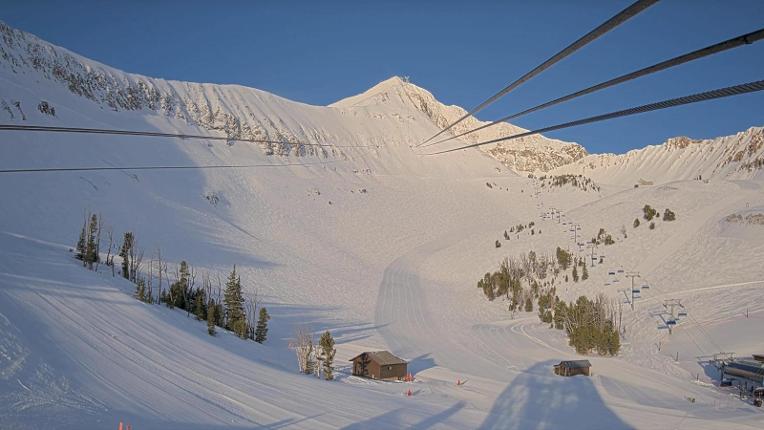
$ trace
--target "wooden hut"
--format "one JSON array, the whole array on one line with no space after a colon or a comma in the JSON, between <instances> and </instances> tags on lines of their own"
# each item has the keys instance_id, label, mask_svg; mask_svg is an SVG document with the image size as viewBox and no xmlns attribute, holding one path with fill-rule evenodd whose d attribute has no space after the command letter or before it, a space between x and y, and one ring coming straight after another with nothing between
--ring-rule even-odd
<instances>
[{"instance_id":1,"label":"wooden hut","mask_svg":"<svg viewBox=\"0 0 764 430\"><path fill-rule=\"evenodd\" d=\"M401 380L407 375L407 362L387 351L377 351L375 352L364 352L350 360L353 364L352 375L363 377L374 379L389 380Z\"/></svg>"},{"instance_id":2,"label":"wooden hut","mask_svg":"<svg viewBox=\"0 0 764 430\"><path fill-rule=\"evenodd\" d=\"M591 363L587 360L571 360L567 361L562 361L558 364L554 366L554 374L562 376L566 376L583 375L590 376L591 372Z\"/></svg>"}]
</instances>

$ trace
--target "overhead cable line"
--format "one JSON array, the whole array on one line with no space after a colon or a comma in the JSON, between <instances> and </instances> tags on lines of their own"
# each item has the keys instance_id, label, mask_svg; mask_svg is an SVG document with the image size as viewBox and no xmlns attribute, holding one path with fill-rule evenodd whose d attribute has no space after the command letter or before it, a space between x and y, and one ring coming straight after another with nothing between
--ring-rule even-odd
<instances>
[{"instance_id":1,"label":"overhead cable line","mask_svg":"<svg viewBox=\"0 0 764 430\"><path fill-rule=\"evenodd\" d=\"M171 133L148 131L141 131L110 129L87 128L64 127L29 125L5 124L0 124L0 131L17 131L40 132L74 133L116 135L159 137L189 139L194 139L215 140L233 142L267 143L271 144L294 145L326 147L349 148L363 148L374 147L371 145L341 145L284 141L265 139L254 139L227 137L221 136Z\"/></svg>"},{"instance_id":2,"label":"overhead cable line","mask_svg":"<svg viewBox=\"0 0 764 430\"><path fill-rule=\"evenodd\" d=\"M591 123L663 109L688 104L764 90L764 80L752 82L691 95L657 102L627 109L590 117L504 137L493 139L455 148L421 155L437 155L455 151L519 138L551 131L568 128Z\"/></svg>"},{"instance_id":3,"label":"overhead cable line","mask_svg":"<svg viewBox=\"0 0 764 430\"><path fill-rule=\"evenodd\" d=\"M208 169L234 169L241 168L245 169L256 168L279 167L285 167L294 166L305 167L335 162L340 160L327 161L316 163L294 163L272 164L257 164L235 165L192 165L148 166L103 166L81 167L56 167L34 168L0 169L0 174L23 173L50 172L80 172L84 171L145 170L185 170Z\"/></svg>"},{"instance_id":4,"label":"overhead cable line","mask_svg":"<svg viewBox=\"0 0 764 430\"><path fill-rule=\"evenodd\" d=\"M638 0L596 28L580 38L541 64L484 101L455 121L450 124L440 131L423 142L419 146L423 145L442 134L472 115L477 113L499 99L525 82L531 79L545 70L573 53L621 24L654 4L659 0Z\"/></svg>"},{"instance_id":5,"label":"overhead cable line","mask_svg":"<svg viewBox=\"0 0 764 430\"><path fill-rule=\"evenodd\" d=\"M430 146L449 141L530 113L534 112L595 92L632 80L715 54L745 45L752 44L764 38L764 28L715 44L673 58L609 80L536 106L514 114L506 116L484 125L464 132L423 146Z\"/></svg>"}]
</instances>

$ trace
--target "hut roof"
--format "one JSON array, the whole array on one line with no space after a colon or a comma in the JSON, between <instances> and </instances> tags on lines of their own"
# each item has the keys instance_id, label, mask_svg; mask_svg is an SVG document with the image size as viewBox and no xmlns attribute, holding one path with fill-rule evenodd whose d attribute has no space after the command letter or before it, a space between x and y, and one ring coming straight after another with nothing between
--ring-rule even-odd
<instances>
[{"instance_id":1,"label":"hut roof","mask_svg":"<svg viewBox=\"0 0 764 430\"><path fill-rule=\"evenodd\" d=\"M398 357L387 351L376 351L372 352L364 352L353 358L349 361L353 361L357 358L364 354L366 354L373 361L381 365L407 364L406 361Z\"/></svg>"},{"instance_id":2,"label":"hut roof","mask_svg":"<svg viewBox=\"0 0 764 430\"><path fill-rule=\"evenodd\" d=\"M587 360L570 360L566 361L562 361L556 366L559 366L573 369L576 368L586 368L591 367L591 363Z\"/></svg>"}]
</instances>

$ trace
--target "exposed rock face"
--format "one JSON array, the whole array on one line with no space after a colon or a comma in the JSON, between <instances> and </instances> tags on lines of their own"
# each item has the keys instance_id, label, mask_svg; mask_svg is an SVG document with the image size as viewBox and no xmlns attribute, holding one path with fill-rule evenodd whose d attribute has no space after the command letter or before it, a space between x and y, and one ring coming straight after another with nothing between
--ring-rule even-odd
<instances>
[{"instance_id":1,"label":"exposed rock face","mask_svg":"<svg viewBox=\"0 0 764 430\"><path fill-rule=\"evenodd\" d=\"M260 115L256 106L231 102L237 93L250 99L254 97L263 103L286 102L286 100L268 93L240 86L201 84L157 79L126 73L87 59L62 48L50 44L30 34L10 27L0 21L0 68L5 68L15 74L37 75L37 77L57 82L63 85L72 93L83 97L114 111L132 111L147 110L209 130L219 131L232 138L272 140L283 142L305 141L309 136L320 142L325 137L319 134L312 136L307 133L296 133L280 119ZM262 144L263 150L272 154L286 154L303 155L326 151L321 147L282 144ZM11 112L8 101L0 99L0 104L6 112Z\"/></svg>"},{"instance_id":2,"label":"exposed rock face","mask_svg":"<svg viewBox=\"0 0 764 430\"><path fill-rule=\"evenodd\" d=\"M575 162L555 169L552 173L582 174L604 183L629 184L638 184L642 185L688 179L708 180L713 178L746 179L760 176L764 167L764 127L752 127L747 130L728 136L719 137L712 139L693 139L686 137L677 137L669 139L661 145L654 145L620 154L597 154L589 155Z\"/></svg>"}]
</instances>

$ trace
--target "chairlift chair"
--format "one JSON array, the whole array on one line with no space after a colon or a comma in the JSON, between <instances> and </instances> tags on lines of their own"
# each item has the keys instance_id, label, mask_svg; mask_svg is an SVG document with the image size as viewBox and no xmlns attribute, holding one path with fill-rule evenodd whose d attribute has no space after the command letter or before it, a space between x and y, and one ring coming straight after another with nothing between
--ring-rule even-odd
<instances>
[{"instance_id":1,"label":"chairlift chair","mask_svg":"<svg viewBox=\"0 0 764 430\"><path fill-rule=\"evenodd\" d=\"M752 395L752 399L753 405L757 407L761 407L764 402L764 387L760 387L755 389L754 388Z\"/></svg>"}]
</instances>

